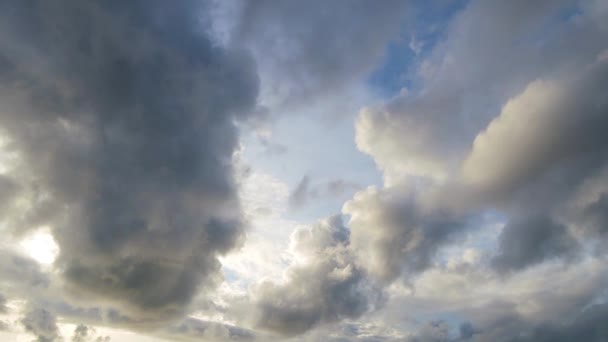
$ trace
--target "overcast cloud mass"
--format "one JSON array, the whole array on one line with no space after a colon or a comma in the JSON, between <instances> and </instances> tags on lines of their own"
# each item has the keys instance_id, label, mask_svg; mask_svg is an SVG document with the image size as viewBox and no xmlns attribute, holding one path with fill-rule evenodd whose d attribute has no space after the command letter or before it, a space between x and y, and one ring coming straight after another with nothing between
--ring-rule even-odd
<instances>
[{"instance_id":1,"label":"overcast cloud mass","mask_svg":"<svg viewBox=\"0 0 608 342\"><path fill-rule=\"evenodd\" d=\"M79 342L137 341L482 342L608 341L608 35L608 0L486 1L479 0L301 1L189 0L77 1L8 0L0 2L0 234L0 341Z\"/></svg>"}]
</instances>

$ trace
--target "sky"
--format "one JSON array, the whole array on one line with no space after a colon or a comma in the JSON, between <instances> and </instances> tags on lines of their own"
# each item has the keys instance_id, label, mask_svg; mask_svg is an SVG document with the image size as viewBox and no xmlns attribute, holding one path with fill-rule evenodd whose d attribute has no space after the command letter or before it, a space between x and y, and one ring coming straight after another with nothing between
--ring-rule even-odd
<instances>
[{"instance_id":1,"label":"sky","mask_svg":"<svg viewBox=\"0 0 608 342\"><path fill-rule=\"evenodd\" d=\"M608 1L604 0L383 0L186 0L80 1L6 0L0 2L0 234L0 340L30 342L289 341L298 342L555 342L608 340L608 106Z\"/></svg>"}]
</instances>

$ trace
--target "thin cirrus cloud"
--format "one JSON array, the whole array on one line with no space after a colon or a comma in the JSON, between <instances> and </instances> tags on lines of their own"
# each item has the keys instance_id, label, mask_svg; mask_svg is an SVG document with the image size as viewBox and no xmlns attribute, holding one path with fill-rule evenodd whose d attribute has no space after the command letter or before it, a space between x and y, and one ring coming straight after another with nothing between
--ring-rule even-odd
<instances>
[{"instance_id":1,"label":"thin cirrus cloud","mask_svg":"<svg viewBox=\"0 0 608 342\"><path fill-rule=\"evenodd\" d=\"M608 7L604 0L561 0L532 4L527 1L382 2L214 1L118 1L90 2L5 1L0 8L0 230L5 238L0 245L0 338L45 341L409 341L602 341L608 338L605 289L608 284L605 249L608 202L608 96ZM353 125L352 137L323 135L328 125ZM374 162L375 170L344 154L355 149ZM402 81L402 90L388 99L383 89L393 88ZM357 112L338 112L353 103L364 103ZM314 162L315 151L324 156L318 167L303 169ZM380 71L404 73L376 79L371 76ZM300 151L306 151L307 163L292 163ZM379 184L362 184L360 180L382 178ZM263 162L249 151L265 151ZM328 151L336 151L333 162L326 157Z\"/></svg>"}]
</instances>

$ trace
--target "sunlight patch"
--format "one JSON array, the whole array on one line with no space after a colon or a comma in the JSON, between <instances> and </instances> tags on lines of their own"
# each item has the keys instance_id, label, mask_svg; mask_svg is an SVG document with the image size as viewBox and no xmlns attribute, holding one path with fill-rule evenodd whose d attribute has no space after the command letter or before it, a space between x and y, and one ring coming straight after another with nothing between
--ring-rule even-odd
<instances>
[{"instance_id":1,"label":"sunlight patch","mask_svg":"<svg viewBox=\"0 0 608 342\"><path fill-rule=\"evenodd\" d=\"M59 248L48 228L42 228L29 235L20 242L19 245L24 251L28 255L33 259L40 263L40 264L47 265L53 264L59 253Z\"/></svg>"}]
</instances>

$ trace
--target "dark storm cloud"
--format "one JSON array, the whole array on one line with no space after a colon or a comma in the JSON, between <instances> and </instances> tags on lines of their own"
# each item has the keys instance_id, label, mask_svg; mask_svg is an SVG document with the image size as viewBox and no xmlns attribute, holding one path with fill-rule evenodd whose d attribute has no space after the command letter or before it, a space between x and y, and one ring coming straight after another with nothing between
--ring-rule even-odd
<instances>
[{"instance_id":1,"label":"dark storm cloud","mask_svg":"<svg viewBox=\"0 0 608 342\"><path fill-rule=\"evenodd\" d=\"M238 51L224 49L212 44L204 32L205 6L198 2L130 1L87 2L66 0L57 2L35 1L5 1L0 6L0 94L3 105L0 128L20 158L9 173L30 191L31 215L39 214L37 224L50 226L62 252L56 263L71 289L121 304L128 314L141 318L160 319L182 313L196 293L219 279L217 255L229 251L242 240L242 221L233 178L232 158L237 144L236 120L245 120L256 100L257 78L250 58ZM20 230L36 228L24 225Z\"/></svg>"},{"instance_id":2,"label":"dark storm cloud","mask_svg":"<svg viewBox=\"0 0 608 342\"><path fill-rule=\"evenodd\" d=\"M258 323L261 328L289 336L303 333L317 325L335 322L349 318L354 319L369 311L380 303L381 295L376 287L369 281L364 270L357 265L348 248L349 242L349 234L340 217L336 216L325 220L308 229L296 230L292 236L292 250L301 261L291 266L287 271L288 281L282 284L267 282L261 284L256 293L256 304L258 312Z\"/></svg>"},{"instance_id":3,"label":"dark storm cloud","mask_svg":"<svg viewBox=\"0 0 608 342\"><path fill-rule=\"evenodd\" d=\"M575 256L579 249L579 245L576 239L571 235L566 226L562 224L555 222L550 218L546 216L538 216L510 222L504 227L499 237L498 255L492 261L492 265L500 272L506 272L524 269L529 266L553 259L570 259Z\"/></svg>"},{"instance_id":4,"label":"dark storm cloud","mask_svg":"<svg viewBox=\"0 0 608 342\"><path fill-rule=\"evenodd\" d=\"M54 314L46 310L38 308L35 308L28 311L25 316L21 319L21 323L26 331L36 336L38 342L58 342L62 340Z\"/></svg>"}]
</instances>

